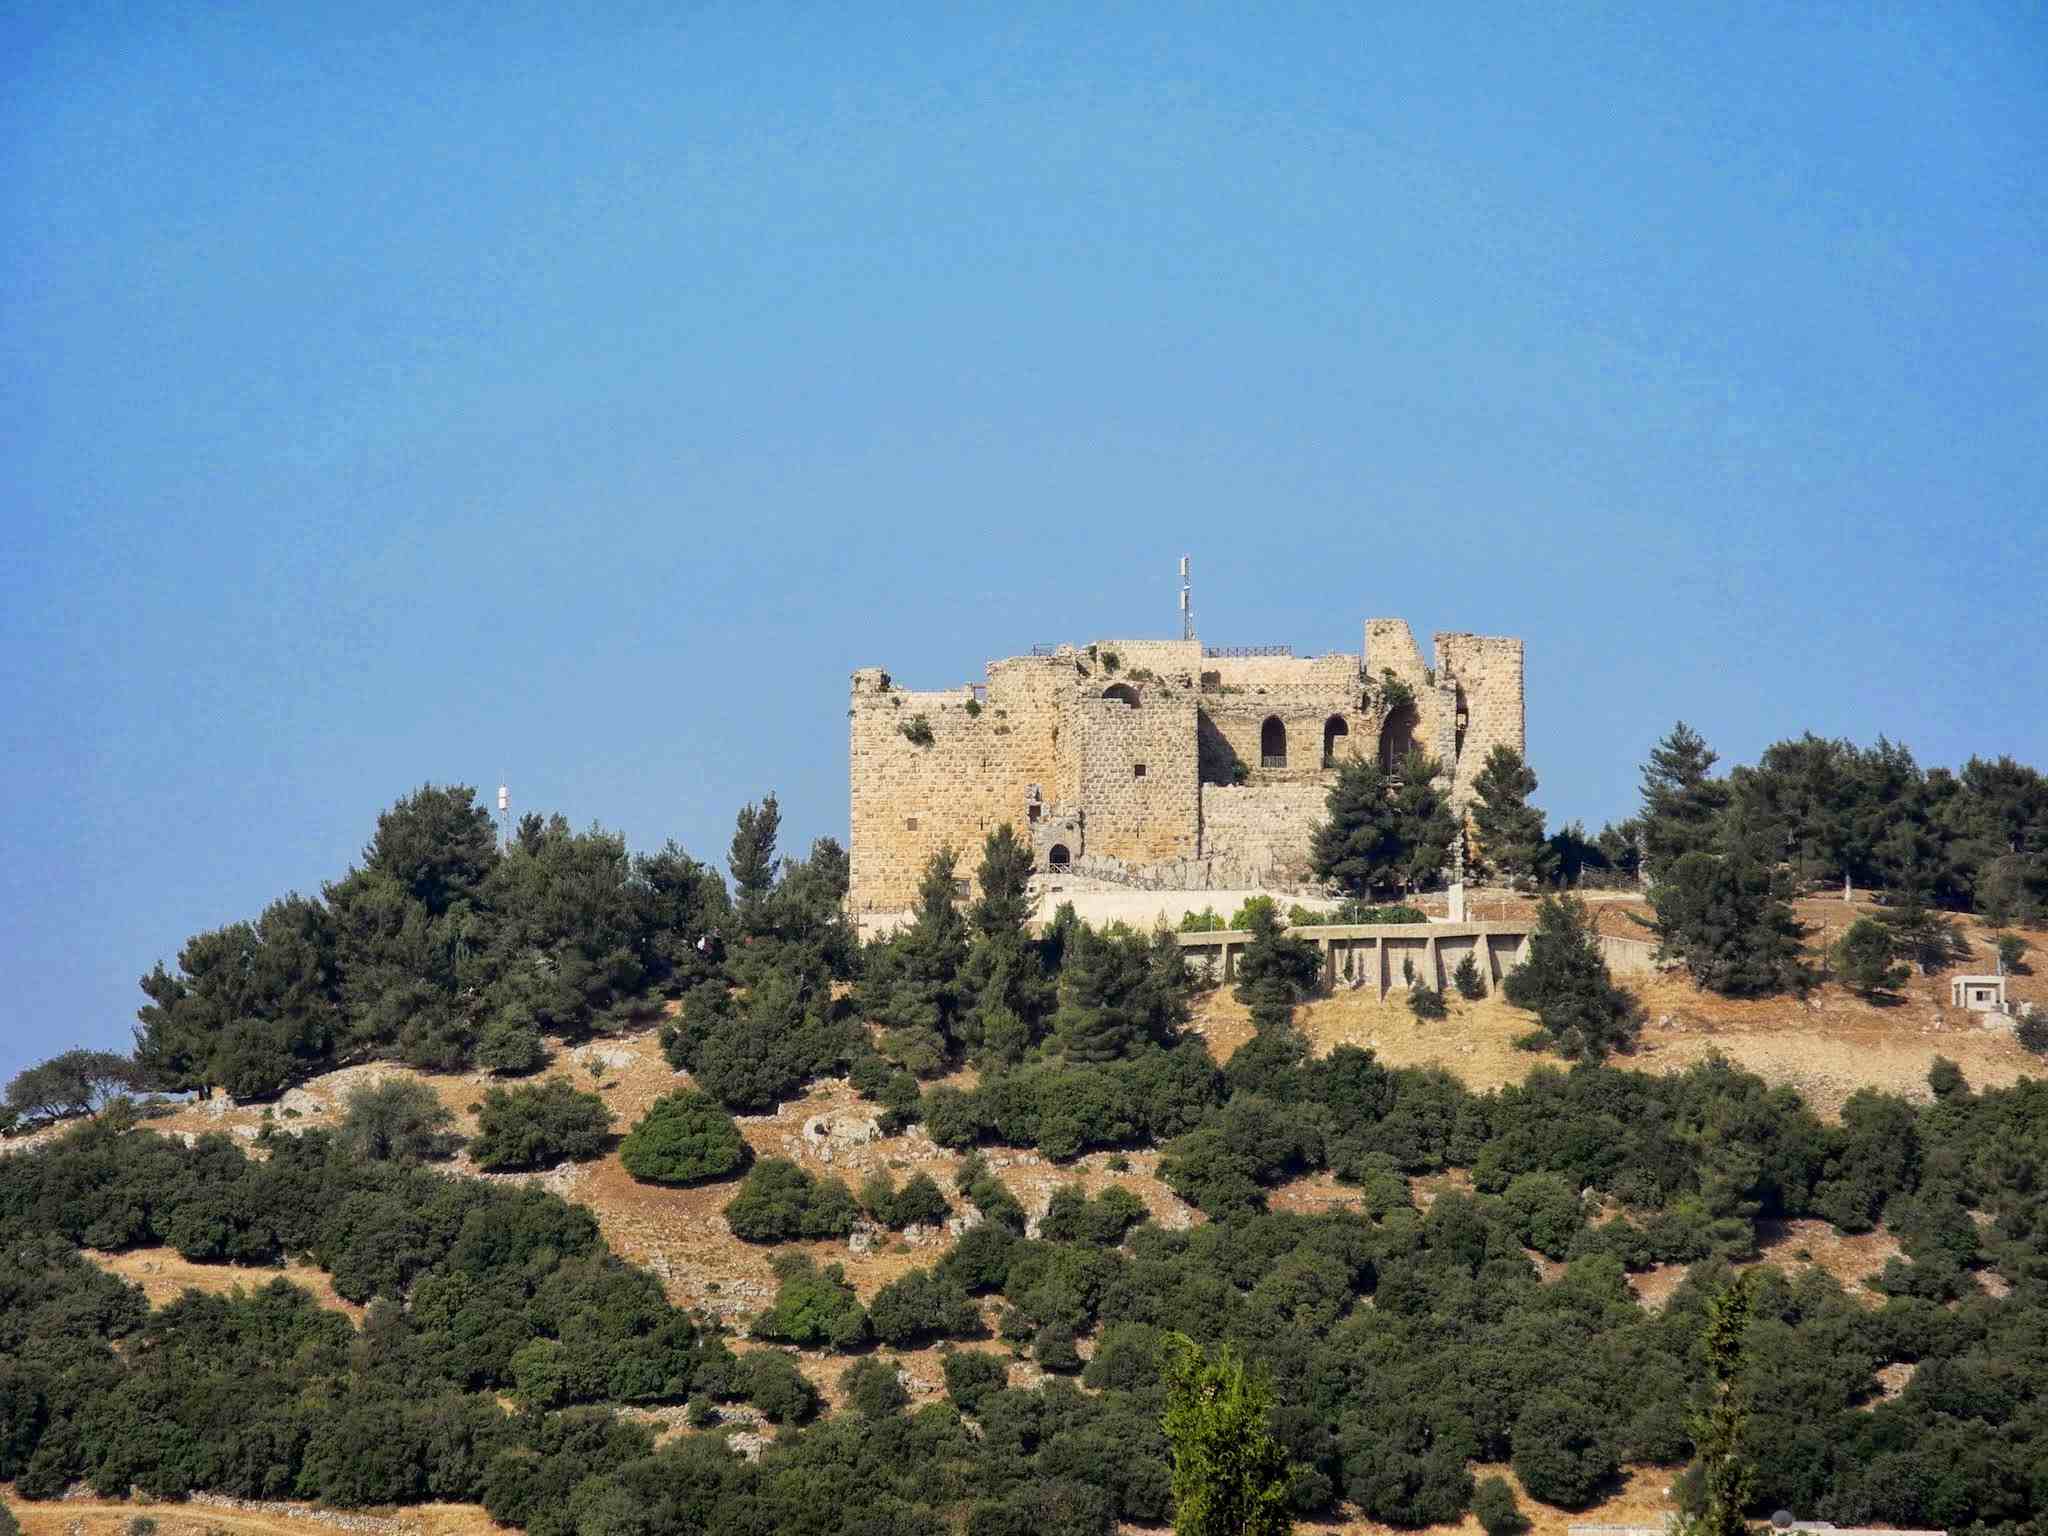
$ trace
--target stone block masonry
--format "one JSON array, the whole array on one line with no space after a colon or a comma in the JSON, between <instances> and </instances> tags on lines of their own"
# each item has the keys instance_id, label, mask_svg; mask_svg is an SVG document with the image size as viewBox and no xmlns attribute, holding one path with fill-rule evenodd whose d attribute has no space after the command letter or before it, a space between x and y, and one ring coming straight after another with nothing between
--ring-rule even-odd
<instances>
[{"instance_id":1,"label":"stone block masonry","mask_svg":"<svg viewBox=\"0 0 2048 1536\"><path fill-rule=\"evenodd\" d=\"M1195 641L1109 640L991 662L980 681L938 690L907 691L879 667L852 675L849 715L851 906L856 914L897 913L910 906L931 853L948 846L960 854L959 878L971 878L984 836L1007 821L1029 838L1042 870L1113 867L1137 879L1186 889L1209 874L1234 886L1249 874L1281 886L1306 878L1309 841L1341 761L1356 754L1396 763L1412 743L1438 757L1454 804L1464 808L1485 753L1502 742L1524 750L1523 649L1520 640L1458 633L1435 636L1436 665L1426 664L1405 622L1368 620L1360 654L1211 656Z\"/></svg>"}]
</instances>

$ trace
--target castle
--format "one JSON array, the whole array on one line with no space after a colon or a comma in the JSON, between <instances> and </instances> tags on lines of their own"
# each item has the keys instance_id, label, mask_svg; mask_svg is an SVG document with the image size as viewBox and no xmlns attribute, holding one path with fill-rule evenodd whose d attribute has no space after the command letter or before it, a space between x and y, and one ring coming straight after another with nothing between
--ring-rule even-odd
<instances>
[{"instance_id":1,"label":"castle","mask_svg":"<svg viewBox=\"0 0 2048 1536\"><path fill-rule=\"evenodd\" d=\"M1391 766L1417 745L1440 761L1454 807L1469 805L1472 781L1495 744L1524 749L1523 645L1519 639L1439 632L1433 667L1425 662L1405 621L1373 618L1365 624L1362 653L1296 657L1286 647L1210 648L1195 640L1122 640L1052 647L989 663L984 681L938 691L905 691L880 667L852 673L850 720L850 904L856 914L899 913L913 905L924 865L942 845L960 852L963 885L987 833L1007 821L1029 837L1040 869L1123 883L1190 890L1282 885L1306 879L1311 831L1325 818L1327 793L1344 756L1370 753Z\"/></svg>"}]
</instances>

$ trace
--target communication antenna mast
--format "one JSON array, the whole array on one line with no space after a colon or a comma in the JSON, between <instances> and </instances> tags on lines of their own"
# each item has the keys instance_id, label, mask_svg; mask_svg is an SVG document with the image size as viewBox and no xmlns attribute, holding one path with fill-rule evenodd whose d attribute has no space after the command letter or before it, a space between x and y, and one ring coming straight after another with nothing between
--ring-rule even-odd
<instances>
[{"instance_id":1,"label":"communication antenna mast","mask_svg":"<svg viewBox=\"0 0 2048 1536\"><path fill-rule=\"evenodd\" d=\"M1181 582L1179 603L1182 619L1182 639L1191 641L1196 638L1191 598L1190 557L1184 554L1179 560L1179 574Z\"/></svg>"},{"instance_id":2,"label":"communication antenna mast","mask_svg":"<svg viewBox=\"0 0 2048 1536\"><path fill-rule=\"evenodd\" d=\"M510 825L509 814L510 804L509 787L501 783L497 792L497 807L501 833L501 846L508 850L510 845Z\"/></svg>"}]
</instances>

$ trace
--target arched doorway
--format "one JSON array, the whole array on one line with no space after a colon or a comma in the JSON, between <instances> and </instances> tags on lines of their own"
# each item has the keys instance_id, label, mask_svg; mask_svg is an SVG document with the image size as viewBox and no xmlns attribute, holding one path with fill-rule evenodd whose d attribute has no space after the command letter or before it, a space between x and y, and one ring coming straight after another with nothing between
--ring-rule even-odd
<instances>
[{"instance_id":1,"label":"arched doorway","mask_svg":"<svg viewBox=\"0 0 2048 1536\"><path fill-rule=\"evenodd\" d=\"M1323 759L1325 767L1334 767L1339 750L1348 744L1348 724L1341 715L1332 715L1326 721L1323 733Z\"/></svg>"},{"instance_id":2,"label":"arched doorway","mask_svg":"<svg viewBox=\"0 0 2048 1536\"><path fill-rule=\"evenodd\" d=\"M1068 868L1071 863L1071 856L1068 847L1062 843L1055 843L1048 852L1048 868L1056 872Z\"/></svg>"},{"instance_id":3,"label":"arched doorway","mask_svg":"<svg viewBox=\"0 0 2048 1536\"><path fill-rule=\"evenodd\" d=\"M1262 767L1270 769L1287 767L1287 751L1286 730L1283 722L1276 716L1268 716L1261 726L1261 755Z\"/></svg>"},{"instance_id":4,"label":"arched doorway","mask_svg":"<svg viewBox=\"0 0 2048 1536\"><path fill-rule=\"evenodd\" d=\"M1106 688L1103 693L1102 698L1119 700L1131 708L1139 708L1140 699L1136 690L1128 685L1119 683Z\"/></svg>"},{"instance_id":5,"label":"arched doorway","mask_svg":"<svg viewBox=\"0 0 2048 1536\"><path fill-rule=\"evenodd\" d=\"M1416 734L1419 718L1413 704L1403 704L1388 717L1381 732L1379 757L1382 769L1390 773L1397 771L1401 762L1416 745Z\"/></svg>"}]
</instances>

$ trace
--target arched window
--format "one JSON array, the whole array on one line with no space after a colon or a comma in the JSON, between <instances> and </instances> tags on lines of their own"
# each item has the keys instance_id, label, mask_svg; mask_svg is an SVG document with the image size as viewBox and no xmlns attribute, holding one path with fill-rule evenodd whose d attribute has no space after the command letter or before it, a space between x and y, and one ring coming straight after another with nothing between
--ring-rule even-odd
<instances>
[{"instance_id":1,"label":"arched window","mask_svg":"<svg viewBox=\"0 0 2048 1536\"><path fill-rule=\"evenodd\" d=\"M1261 726L1261 750L1262 768L1285 768L1287 764L1287 746L1285 725L1277 716L1268 716Z\"/></svg>"},{"instance_id":2,"label":"arched window","mask_svg":"<svg viewBox=\"0 0 2048 1536\"><path fill-rule=\"evenodd\" d=\"M1381 733L1379 758L1382 768L1389 773L1397 772L1402 761L1416 745L1416 731L1419 721L1414 705L1404 703L1386 719Z\"/></svg>"},{"instance_id":3,"label":"arched window","mask_svg":"<svg viewBox=\"0 0 2048 1536\"><path fill-rule=\"evenodd\" d=\"M1071 856L1066 844L1056 843L1048 851L1048 867L1055 872L1066 869L1071 864Z\"/></svg>"},{"instance_id":4,"label":"arched window","mask_svg":"<svg viewBox=\"0 0 2048 1536\"><path fill-rule=\"evenodd\" d=\"M1326 721L1323 733L1323 758L1325 767L1334 766L1338 752L1346 743L1348 736L1348 724L1341 715L1332 715Z\"/></svg>"},{"instance_id":5,"label":"arched window","mask_svg":"<svg viewBox=\"0 0 2048 1536\"><path fill-rule=\"evenodd\" d=\"M1106 699L1117 699L1133 709L1140 707L1140 699L1136 690L1128 685L1120 683L1109 686L1104 691L1102 697Z\"/></svg>"}]
</instances>

